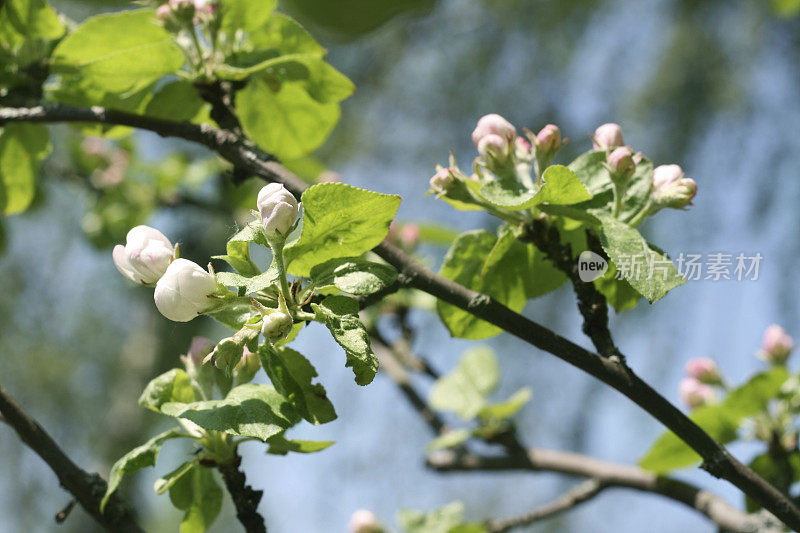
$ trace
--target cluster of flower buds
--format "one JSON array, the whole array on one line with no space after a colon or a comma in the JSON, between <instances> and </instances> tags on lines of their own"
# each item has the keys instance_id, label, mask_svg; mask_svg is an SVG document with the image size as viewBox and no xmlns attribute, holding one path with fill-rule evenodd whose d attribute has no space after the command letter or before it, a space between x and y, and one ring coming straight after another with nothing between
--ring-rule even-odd
<instances>
[{"instance_id":1,"label":"cluster of flower buds","mask_svg":"<svg viewBox=\"0 0 800 533\"><path fill-rule=\"evenodd\" d=\"M175 25L206 22L214 18L218 11L218 3L214 0L169 0L157 7L156 14L157 18L166 25L170 26Z\"/></svg>"},{"instance_id":2,"label":"cluster of flower buds","mask_svg":"<svg viewBox=\"0 0 800 533\"><path fill-rule=\"evenodd\" d=\"M784 329L778 325L771 325L765 331L762 341L762 346L758 353L758 357L772 365L784 365L792 351L794 346L792 337L788 335Z\"/></svg>"},{"instance_id":3,"label":"cluster of flower buds","mask_svg":"<svg viewBox=\"0 0 800 533\"><path fill-rule=\"evenodd\" d=\"M692 178L686 178L680 166L674 164L657 166L653 171L652 192L653 209L658 210L662 208L667 208L682 209L692 204L692 200L695 196L697 191L697 184Z\"/></svg>"},{"instance_id":4,"label":"cluster of flower buds","mask_svg":"<svg viewBox=\"0 0 800 533\"><path fill-rule=\"evenodd\" d=\"M723 378L716 363L711 358L694 358L687 363L685 369L687 377L682 380L679 386L679 395L683 403L687 405L689 408L694 409L716 401L717 397L715 387L719 387L723 386Z\"/></svg>"},{"instance_id":5,"label":"cluster of flower buds","mask_svg":"<svg viewBox=\"0 0 800 533\"><path fill-rule=\"evenodd\" d=\"M271 183L260 190L257 200L257 204L265 235L268 240L285 239L293 229L298 216L300 206L294 196L281 184Z\"/></svg>"},{"instance_id":6,"label":"cluster of flower buds","mask_svg":"<svg viewBox=\"0 0 800 533\"><path fill-rule=\"evenodd\" d=\"M371 511L363 509L359 509L353 513L349 522L348 527L350 533L383 533L385 530L381 524L377 516Z\"/></svg>"},{"instance_id":7,"label":"cluster of flower buds","mask_svg":"<svg viewBox=\"0 0 800 533\"><path fill-rule=\"evenodd\" d=\"M153 285L164 275L170 264L177 255L177 249L160 231L144 225L140 225L133 228L126 234L126 245L116 245L112 253L114 262L118 270L126 277L136 283L147 285Z\"/></svg>"},{"instance_id":8,"label":"cluster of flower buds","mask_svg":"<svg viewBox=\"0 0 800 533\"><path fill-rule=\"evenodd\" d=\"M475 129L472 134L472 139L479 153L487 162L493 159L500 162L507 160L510 156L516 142L517 136L516 128L504 118L496 114L489 114L484 116L479 120Z\"/></svg>"}]
</instances>

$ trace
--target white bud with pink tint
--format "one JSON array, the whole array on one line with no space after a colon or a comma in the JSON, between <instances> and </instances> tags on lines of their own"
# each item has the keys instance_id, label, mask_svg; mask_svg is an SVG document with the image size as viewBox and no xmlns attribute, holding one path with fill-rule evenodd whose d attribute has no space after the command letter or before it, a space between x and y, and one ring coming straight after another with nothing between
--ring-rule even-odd
<instances>
[{"instance_id":1,"label":"white bud with pink tint","mask_svg":"<svg viewBox=\"0 0 800 533\"><path fill-rule=\"evenodd\" d=\"M188 322L211 307L214 302L209 298L217 289L217 283L214 275L193 262L182 258L174 260L169 266L163 276L159 279L155 289L154 296L155 303L160 313L170 320L178 322Z\"/></svg>"},{"instance_id":2,"label":"white bud with pink tint","mask_svg":"<svg viewBox=\"0 0 800 533\"><path fill-rule=\"evenodd\" d=\"M679 389L679 395L682 402L690 408L694 409L716 401L716 393L712 387L688 376L680 382Z\"/></svg>"},{"instance_id":3,"label":"white bud with pink tint","mask_svg":"<svg viewBox=\"0 0 800 533\"><path fill-rule=\"evenodd\" d=\"M488 135L497 135L506 140L506 144L514 141L517 136L516 128L504 118L497 114L489 114L484 116L479 120L475 129L472 134L472 138L473 142L477 147L482 139Z\"/></svg>"},{"instance_id":4,"label":"white bud with pink tint","mask_svg":"<svg viewBox=\"0 0 800 533\"><path fill-rule=\"evenodd\" d=\"M711 358L694 358L687 362L685 369L687 375L703 383L714 385L721 383L721 375L717 365Z\"/></svg>"},{"instance_id":5,"label":"white bud with pink tint","mask_svg":"<svg viewBox=\"0 0 800 533\"><path fill-rule=\"evenodd\" d=\"M684 173L679 165L671 164L669 165L661 165L655 168L653 172L652 184L653 192L652 199L655 206L659 208L668 207L678 209L682 209L690 205L697 192L697 184L693 179L684 177Z\"/></svg>"},{"instance_id":6,"label":"white bud with pink tint","mask_svg":"<svg viewBox=\"0 0 800 533\"><path fill-rule=\"evenodd\" d=\"M117 269L126 277L137 283L148 285L154 284L163 276L175 254L175 249L168 239L158 230L144 225L140 225L133 228L127 233L125 245L118 245L113 249L112 256Z\"/></svg>"},{"instance_id":7,"label":"white bud with pink tint","mask_svg":"<svg viewBox=\"0 0 800 533\"><path fill-rule=\"evenodd\" d=\"M477 147L479 153L487 162L491 159L502 160L506 158L509 154L509 141L499 135L494 134L490 134L483 137L479 142Z\"/></svg>"},{"instance_id":8,"label":"white bud with pink tint","mask_svg":"<svg viewBox=\"0 0 800 533\"><path fill-rule=\"evenodd\" d=\"M298 216L299 204L293 195L281 184L271 183L262 188L258 194L257 203L265 234L268 240L287 237Z\"/></svg>"},{"instance_id":9,"label":"white bud with pink tint","mask_svg":"<svg viewBox=\"0 0 800 533\"><path fill-rule=\"evenodd\" d=\"M763 337L761 349L758 356L772 365L781 365L785 363L793 349L793 340L780 325L771 325L766 330Z\"/></svg>"},{"instance_id":10,"label":"white bud with pink tint","mask_svg":"<svg viewBox=\"0 0 800 533\"><path fill-rule=\"evenodd\" d=\"M439 196L446 194L447 190L455 183L455 179L453 172L450 168L441 168L430 180L430 188Z\"/></svg>"},{"instance_id":11,"label":"white bud with pink tint","mask_svg":"<svg viewBox=\"0 0 800 533\"><path fill-rule=\"evenodd\" d=\"M350 533L382 533L384 530L375 514L369 510L361 509L353 513L349 522L348 527Z\"/></svg>"},{"instance_id":12,"label":"white bud with pink tint","mask_svg":"<svg viewBox=\"0 0 800 533\"><path fill-rule=\"evenodd\" d=\"M607 150L625 145L621 128L617 123L606 123L597 128L592 136L593 142L593 146L595 150Z\"/></svg>"}]
</instances>

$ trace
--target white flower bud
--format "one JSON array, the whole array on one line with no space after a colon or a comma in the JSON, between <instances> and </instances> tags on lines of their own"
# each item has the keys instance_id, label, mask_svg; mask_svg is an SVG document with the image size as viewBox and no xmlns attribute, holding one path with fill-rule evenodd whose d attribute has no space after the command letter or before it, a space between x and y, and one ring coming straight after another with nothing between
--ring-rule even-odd
<instances>
[{"instance_id":1,"label":"white flower bud","mask_svg":"<svg viewBox=\"0 0 800 533\"><path fill-rule=\"evenodd\" d=\"M274 342L283 339L289 332L293 325L293 320L288 314L278 311L264 316L261 331L263 336L267 339Z\"/></svg>"},{"instance_id":2,"label":"white flower bud","mask_svg":"<svg viewBox=\"0 0 800 533\"><path fill-rule=\"evenodd\" d=\"M595 150L603 150L616 148L624 145L623 135L620 125L613 123L606 123L597 128L593 136L593 146Z\"/></svg>"},{"instance_id":3,"label":"white flower bud","mask_svg":"<svg viewBox=\"0 0 800 533\"><path fill-rule=\"evenodd\" d=\"M696 194L697 190L697 184L693 179L684 177L684 174L680 166L672 164L673 165L662 165L654 169L652 182L653 186L653 201L656 206L661 207L669 207L677 209L681 209L689 205Z\"/></svg>"},{"instance_id":4,"label":"white flower bud","mask_svg":"<svg viewBox=\"0 0 800 533\"><path fill-rule=\"evenodd\" d=\"M537 151L547 154L553 154L561 148L562 142L560 129L555 124L548 124L538 132L535 138L536 146Z\"/></svg>"},{"instance_id":5,"label":"white flower bud","mask_svg":"<svg viewBox=\"0 0 800 533\"><path fill-rule=\"evenodd\" d=\"M607 163L613 178L617 181L625 181L634 174L636 165L634 161L632 151L626 145L615 149L607 156Z\"/></svg>"},{"instance_id":6,"label":"white flower bud","mask_svg":"<svg viewBox=\"0 0 800 533\"><path fill-rule=\"evenodd\" d=\"M279 237L285 237L290 231L298 216L299 206L293 195L281 184L272 183L262 188L258 195L257 203L265 233L268 239Z\"/></svg>"},{"instance_id":7,"label":"white flower bud","mask_svg":"<svg viewBox=\"0 0 800 533\"><path fill-rule=\"evenodd\" d=\"M479 141L477 148L479 153L487 162L491 158L502 160L507 158L509 150L509 142L504 138L496 134L488 134Z\"/></svg>"},{"instance_id":8,"label":"white flower bud","mask_svg":"<svg viewBox=\"0 0 800 533\"><path fill-rule=\"evenodd\" d=\"M717 365L711 358L694 358L687 362L685 369L686 374L690 377L702 383L716 385L721 383L721 375Z\"/></svg>"},{"instance_id":9,"label":"white flower bud","mask_svg":"<svg viewBox=\"0 0 800 533\"><path fill-rule=\"evenodd\" d=\"M126 245L117 245L113 250L113 260L118 270L126 277L137 283L150 284L157 282L167 269L174 254L174 247L162 233L151 227L140 225L131 229L126 236Z\"/></svg>"},{"instance_id":10,"label":"white flower bud","mask_svg":"<svg viewBox=\"0 0 800 533\"><path fill-rule=\"evenodd\" d=\"M208 297L217 290L217 284L214 275L208 272L192 261L180 258L173 261L156 285L154 299L159 312L167 318L177 322L187 322L208 309L213 302Z\"/></svg>"},{"instance_id":11,"label":"white flower bud","mask_svg":"<svg viewBox=\"0 0 800 533\"><path fill-rule=\"evenodd\" d=\"M452 169L448 168L442 168L430 179L430 188L438 195L444 195L447 191L455 182Z\"/></svg>"},{"instance_id":12,"label":"white flower bud","mask_svg":"<svg viewBox=\"0 0 800 533\"><path fill-rule=\"evenodd\" d=\"M785 363L793 349L793 340L780 325L771 325L766 330L763 337L761 350L758 355L764 360L773 365L780 365Z\"/></svg>"},{"instance_id":13,"label":"white flower bud","mask_svg":"<svg viewBox=\"0 0 800 533\"><path fill-rule=\"evenodd\" d=\"M680 382L679 389L679 395L683 403L692 409L694 409L716 401L716 394L712 387L688 376Z\"/></svg>"},{"instance_id":14,"label":"white flower bud","mask_svg":"<svg viewBox=\"0 0 800 533\"><path fill-rule=\"evenodd\" d=\"M477 147L482 139L490 134L497 135L505 139L508 144L516 140L517 134L515 127L502 116L495 114L489 114L484 116L479 120L475 129L472 134L472 138L473 142Z\"/></svg>"},{"instance_id":15,"label":"white flower bud","mask_svg":"<svg viewBox=\"0 0 800 533\"><path fill-rule=\"evenodd\" d=\"M349 522L348 527L350 533L381 533L383 530L377 517L372 511L361 509L354 512Z\"/></svg>"}]
</instances>

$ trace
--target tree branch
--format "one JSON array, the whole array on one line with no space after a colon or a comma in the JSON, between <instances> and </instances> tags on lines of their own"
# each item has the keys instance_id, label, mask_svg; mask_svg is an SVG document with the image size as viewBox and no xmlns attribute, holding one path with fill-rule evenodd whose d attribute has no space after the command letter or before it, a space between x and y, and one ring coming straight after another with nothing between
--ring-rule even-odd
<instances>
[{"instance_id":1,"label":"tree branch","mask_svg":"<svg viewBox=\"0 0 800 533\"><path fill-rule=\"evenodd\" d=\"M422 290L446 302L456 306L577 367L619 391L662 423L697 452L704 460L702 467L715 476L728 480L758 503L773 513L792 529L800 530L800 510L782 493L740 462L696 424L635 374L623 361L600 357L513 311L493 299L445 278L418 263L390 242L384 241L372 250L400 271L402 284ZM230 132L209 126L180 123L96 107L87 108L56 105L27 108L0 108L0 125L10 122L88 122L123 125L152 131L163 136L183 138L207 146L238 168L267 180L281 183L298 198L308 185L276 162L274 157L257 148L253 143Z\"/></svg>"},{"instance_id":2,"label":"tree branch","mask_svg":"<svg viewBox=\"0 0 800 533\"><path fill-rule=\"evenodd\" d=\"M487 526L490 533L501 533L539 521L549 518L578 506L582 503L590 500L601 493L608 486L598 479L589 479L571 489L554 501L528 513L512 518L487 522Z\"/></svg>"},{"instance_id":3,"label":"tree branch","mask_svg":"<svg viewBox=\"0 0 800 533\"><path fill-rule=\"evenodd\" d=\"M246 483L246 476L239 468L242 459L237 453L233 462L226 464L218 464L217 468L221 474L235 506L237 513L237 517L244 527L247 533L266 533L266 526L263 518L258 512L258 506L264 491L256 490Z\"/></svg>"},{"instance_id":4,"label":"tree branch","mask_svg":"<svg viewBox=\"0 0 800 533\"><path fill-rule=\"evenodd\" d=\"M135 521L132 510L122 498L115 493L106 505L105 512L101 513L99 509L100 502L106 490L107 484L98 474L91 474L81 469L62 451L58 445L40 425L22 409L4 389L0 386L0 411L5 422L17 432L21 440L43 459L57 476L62 487L72 494L80 505L98 522L108 531L138 533L143 531Z\"/></svg>"},{"instance_id":5,"label":"tree branch","mask_svg":"<svg viewBox=\"0 0 800 533\"><path fill-rule=\"evenodd\" d=\"M600 460L574 453L539 448L528 450L528 463L515 457L489 457L444 450L433 454L427 460L428 467L440 472L479 471L508 471L515 470L547 471L596 479L605 487L616 487L627 488L660 495L681 503L703 514L723 529L739 533L746 533L758 530L777 533L781 528L774 529L765 524L765 517L757 514L749 515L731 506L718 496L689 484L672 478L660 476L637 467Z\"/></svg>"}]
</instances>

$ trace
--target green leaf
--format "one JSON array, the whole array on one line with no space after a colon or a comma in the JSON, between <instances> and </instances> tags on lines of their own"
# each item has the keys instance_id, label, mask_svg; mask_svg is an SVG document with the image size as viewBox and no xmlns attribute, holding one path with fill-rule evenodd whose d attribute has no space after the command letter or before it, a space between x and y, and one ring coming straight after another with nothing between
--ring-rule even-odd
<instances>
[{"instance_id":1,"label":"green leaf","mask_svg":"<svg viewBox=\"0 0 800 533\"><path fill-rule=\"evenodd\" d=\"M585 152L567 166L581 181L586 187L590 194L595 196L606 191L610 191L613 186L609 172L603 164L606 162L606 155L605 151L593 151Z\"/></svg>"},{"instance_id":2,"label":"green leaf","mask_svg":"<svg viewBox=\"0 0 800 533\"><path fill-rule=\"evenodd\" d=\"M171 429L152 438L144 444L133 449L122 457L113 465L109 476L109 480L107 490L100 504L100 510L103 511L110 496L117 488L123 477L128 474L135 472L143 468L155 465L159 453L163 444L168 440L187 436L178 429Z\"/></svg>"},{"instance_id":3,"label":"green leaf","mask_svg":"<svg viewBox=\"0 0 800 533\"><path fill-rule=\"evenodd\" d=\"M769 453L764 453L757 456L747 465L766 481L782 492L787 493L790 486L800 478L800 453L796 450L786 454L785 460L778 461ZM749 497L745 496L746 510L749 514L758 511L763 507Z\"/></svg>"},{"instance_id":4,"label":"green leaf","mask_svg":"<svg viewBox=\"0 0 800 533\"><path fill-rule=\"evenodd\" d=\"M403 510L398 513L397 521L406 533L486 533L486 527L480 524L464 522L464 505L460 502L454 502L428 513L414 510Z\"/></svg>"},{"instance_id":5,"label":"green leaf","mask_svg":"<svg viewBox=\"0 0 800 533\"><path fill-rule=\"evenodd\" d=\"M757 374L746 383L732 391L722 403L709 405L699 408L692 413L690 418L721 444L726 444L736 439L739 426L744 418L754 415L765 409L768 401L776 395L788 377L785 367L776 367L767 371ZM693 465L700 460L700 456L671 431L667 431L659 437L646 454L641 458L639 464L644 468L661 474Z\"/></svg>"},{"instance_id":6,"label":"green leaf","mask_svg":"<svg viewBox=\"0 0 800 533\"><path fill-rule=\"evenodd\" d=\"M175 507L186 512L180 526L180 533L202 533L206 531L216 518L221 510L223 494L222 490L214 479L213 470L207 467L197 465L179 478L172 486L169 493L170 499Z\"/></svg>"},{"instance_id":7,"label":"green leaf","mask_svg":"<svg viewBox=\"0 0 800 533\"><path fill-rule=\"evenodd\" d=\"M237 297L229 296L223 306L205 314L232 329L238 331L248 322L255 311L249 298L245 297ZM235 274L229 273L217 273L218 281L227 280L227 276L236 276ZM255 278L244 278L250 280Z\"/></svg>"},{"instance_id":8,"label":"green leaf","mask_svg":"<svg viewBox=\"0 0 800 533\"><path fill-rule=\"evenodd\" d=\"M36 39L55 40L62 36L65 30L52 7L44 0L7 0L0 4L0 47L5 47L12 51L18 49L23 42Z\"/></svg>"},{"instance_id":9,"label":"green leaf","mask_svg":"<svg viewBox=\"0 0 800 533\"><path fill-rule=\"evenodd\" d=\"M670 259L652 248L637 230L620 221L608 214L599 211L594 214L602 221L600 236L602 247L616 266L621 275L628 281L633 288L652 303L662 298L669 291L686 282L685 278L680 274Z\"/></svg>"},{"instance_id":10,"label":"green leaf","mask_svg":"<svg viewBox=\"0 0 800 533\"><path fill-rule=\"evenodd\" d=\"M310 275L317 289L333 285L341 291L356 295L365 295L374 293L394 283L397 278L397 271L390 265L372 262L356 257L349 258L336 258L312 268Z\"/></svg>"},{"instance_id":11,"label":"green leaf","mask_svg":"<svg viewBox=\"0 0 800 533\"><path fill-rule=\"evenodd\" d=\"M258 1L248 0L220 0L219 4L219 8L221 20L221 30L230 33L232 39L234 33L238 30L248 31L255 30L267 22L277 5L277 0L262 0Z\"/></svg>"},{"instance_id":12,"label":"green leaf","mask_svg":"<svg viewBox=\"0 0 800 533\"><path fill-rule=\"evenodd\" d=\"M48 132L44 125L20 124L5 125L0 134L0 211L4 215L10 215L22 212L29 206L34 197L36 180L38 176L40 163L47 155L51 149Z\"/></svg>"},{"instance_id":13,"label":"green leaf","mask_svg":"<svg viewBox=\"0 0 800 533\"><path fill-rule=\"evenodd\" d=\"M498 403L490 403L481 408L477 415L481 420L504 420L512 417L526 404L531 400L532 392L529 388L525 387L514 393L508 400Z\"/></svg>"},{"instance_id":14,"label":"green leaf","mask_svg":"<svg viewBox=\"0 0 800 533\"><path fill-rule=\"evenodd\" d=\"M173 121L194 121L200 116L208 104L202 99L193 85L185 80L179 80L164 85L147 104L145 110L146 115Z\"/></svg>"},{"instance_id":15,"label":"green leaf","mask_svg":"<svg viewBox=\"0 0 800 533\"><path fill-rule=\"evenodd\" d=\"M432 440L427 444L426 449L429 452L445 449L459 447L472 437L472 431L469 429L459 429L446 432Z\"/></svg>"},{"instance_id":16,"label":"green leaf","mask_svg":"<svg viewBox=\"0 0 800 533\"><path fill-rule=\"evenodd\" d=\"M316 100L305 90L303 82L290 82L280 83L278 87L271 85L265 79L251 79L245 88L237 92L235 107L244 130L260 147L281 159L295 159L305 155L318 148L329 136L341 116L338 102L323 103Z\"/></svg>"},{"instance_id":17,"label":"green leaf","mask_svg":"<svg viewBox=\"0 0 800 533\"><path fill-rule=\"evenodd\" d=\"M53 54L53 72L73 75L92 86L114 94L132 93L153 83L164 75L177 72L184 64L184 56L172 37L159 23L152 9L144 9L96 16L88 19L59 43Z\"/></svg>"},{"instance_id":18,"label":"green leaf","mask_svg":"<svg viewBox=\"0 0 800 533\"><path fill-rule=\"evenodd\" d=\"M197 458L184 463L174 470L157 480L154 485L154 490L158 495L162 494L171 488L179 479L193 468L198 465L199 461Z\"/></svg>"},{"instance_id":19,"label":"green leaf","mask_svg":"<svg viewBox=\"0 0 800 533\"><path fill-rule=\"evenodd\" d=\"M319 441L297 440L291 440L287 439L281 435L277 435L268 439L269 448L266 453L278 455L285 455L290 452L307 454L317 452L326 449L335 443L335 441Z\"/></svg>"},{"instance_id":20,"label":"green leaf","mask_svg":"<svg viewBox=\"0 0 800 533\"><path fill-rule=\"evenodd\" d=\"M609 271L603 276L594 281L595 286L600 293L605 297L607 301L615 310L618 313L629 310L636 306L641 296L625 279L615 279L616 267L613 262L609 262Z\"/></svg>"},{"instance_id":21,"label":"green leaf","mask_svg":"<svg viewBox=\"0 0 800 533\"><path fill-rule=\"evenodd\" d=\"M300 417L289 400L277 392L272 386L264 385L246 384L233 388L224 400L214 400L189 403L166 403L161 406L161 412L170 416L187 419L207 430L221 431L234 435L245 437L253 437L264 441L296 424Z\"/></svg>"},{"instance_id":22,"label":"green leaf","mask_svg":"<svg viewBox=\"0 0 800 533\"><path fill-rule=\"evenodd\" d=\"M557 205L570 205L589 200L592 196L573 172L563 165L552 165L545 170L541 187L536 191L530 190L517 180L507 179L490 181L482 185L480 189L480 195L485 199L495 205L505 209L516 210L527 209L535 205L545 203Z\"/></svg>"},{"instance_id":23,"label":"green leaf","mask_svg":"<svg viewBox=\"0 0 800 533\"><path fill-rule=\"evenodd\" d=\"M299 352L283 346L273 347L263 344L259 349L259 355L266 373L278 392L287 398L307 421L315 425L323 424L335 420L337 416L334 407L328 398L324 387L320 384L315 384L311 381L318 375L313 365Z\"/></svg>"},{"instance_id":24,"label":"green leaf","mask_svg":"<svg viewBox=\"0 0 800 533\"><path fill-rule=\"evenodd\" d=\"M486 406L486 398L497 386L499 378L499 371L496 359L492 350L486 347L475 347L464 354L456 367L435 382L430 393L429 403L433 409L454 412L466 420L472 420Z\"/></svg>"},{"instance_id":25,"label":"green leaf","mask_svg":"<svg viewBox=\"0 0 800 533\"><path fill-rule=\"evenodd\" d=\"M275 55L304 54L320 57L325 56L325 49L295 20L281 13L273 13L265 23L249 32L247 43L253 50L266 51Z\"/></svg>"},{"instance_id":26,"label":"green leaf","mask_svg":"<svg viewBox=\"0 0 800 533\"><path fill-rule=\"evenodd\" d=\"M526 246L515 239L505 238L500 251L492 252L498 240L495 236L483 230L465 232L457 238L446 255L439 273L443 276L468 287L473 290L487 294L515 311L521 311L526 302L526 280L531 274L529 267L529 252ZM482 339L501 333L501 329L476 317L472 314L457 307L438 300L437 309L443 322L454 337L473 339ZM484 269L484 265L488 260L489 266Z\"/></svg>"},{"instance_id":27,"label":"green leaf","mask_svg":"<svg viewBox=\"0 0 800 533\"><path fill-rule=\"evenodd\" d=\"M324 322L332 334L337 343L345 350L347 357L346 367L353 367L356 383L363 386L371 383L378 369L378 360L371 349L369 336L362 322L358 317L358 305L356 301L343 296L329 296L320 304L312 304L318 320Z\"/></svg>"},{"instance_id":28,"label":"green leaf","mask_svg":"<svg viewBox=\"0 0 800 533\"><path fill-rule=\"evenodd\" d=\"M323 183L311 187L302 194L303 216L303 226L300 239L285 248L285 257L289 265L289 273L300 276L308 276L313 267L334 258L357 256L375 247L386 237L391 222L400 204L400 196L377 193L340 183Z\"/></svg>"},{"instance_id":29,"label":"green leaf","mask_svg":"<svg viewBox=\"0 0 800 533\"><path fill-rule=\"evenodd\" d=\"M138 401L141 406L146 407L157 412L161 412L161 406L166 403L171 402L189 403L194 401L195 395L190 379L183 369L176 368L168 371L149 382Z\"/></svg>"},{"instance_id":30,"label":"green leaf","mask_svg":"<svg viewBox=\"0 0 800 533\"><path fill-rule=\"evenodd\" d=\"M260 268L251 260L249 250L249 244L252 242L265 246L269 246L258 223L254 222L246 226L229 239L226 245L227 255L213 256L214 259L220 259L225 261L229 264L241 275L247 277L252 277L261 274Z\"/></svg>"}]
</instances>

